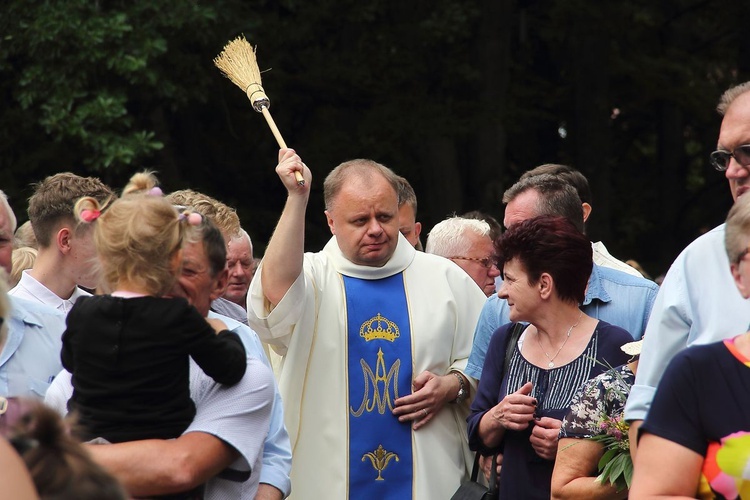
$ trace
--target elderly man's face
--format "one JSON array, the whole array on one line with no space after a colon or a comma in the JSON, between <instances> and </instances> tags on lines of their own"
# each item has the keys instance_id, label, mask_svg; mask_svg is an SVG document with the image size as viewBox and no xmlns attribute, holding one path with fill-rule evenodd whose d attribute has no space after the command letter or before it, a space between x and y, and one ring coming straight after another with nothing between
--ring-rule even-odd
<instances>
[{"instance_id":1,"label":"elderly man's face","mask_svg":"<svg viewBox=\"0 0 750 500\"><path fill-rule=\"evenodd\" d=\"M721 125L717 149L732 151L742 145L750 144L750 93L745 93L735 99L727 110ZM750 190L750 166L742 166L735 159L731 158L725 175L729 183L732 196L735 201Z\"/></svg>"},{"instance_id":2,"label":"elderly man's face","mask_svg":"<svg viewBox=\"0 0 750 500\"><path fill-rule=\"evenodd\" d=\"M243 235L241 237L231 239L227 246L228 285L223 297L230 301L245 307L245 301L251 279L252 280L254 269L254 264L252 246L248 238Z\"/></svg>"},{"instance_id":3,"label":"elderly man's face","mask_svg":"<svg viewBox=\"0 0 750 500\"><path fill-rule=\"evenodd\" d=\"M0 267L6 270L9 275L12 268L12 251L13 235L10 218L6 208L0 203Z\"/></svg>"},{"instance_id":4,"label":"elderly man's face","mask_svg":"<svg viewBox=\"0 0 750 500\"><path fill-rule=\"evenodd\" d=\"M185 297L204 317L208 314L211 302L221 296L226 286L227 274L226 268L216 277L212 277L209 260L202 241L187 243L183 248L183 255L182 270L171 295L178 297Z\"/></svg>"},{"instance_id":5,"label":"elderly man's face","mask_svg":"<svg viewBox=\"0 0 750 500\"><path fill-rule=\"evenodd\" d=\"M451 259L468 274L482 289L486 296L491 296L496 292L495 279L500 275L500 271L495 264L495 255L494 244L489 236L482 236L472 231L466 231L463 238L470 241L469 251L464 255Z\"/></svg>"},{"instance_id":6,"label":"elderly man's face","mask_svg":"<svg viewBox=\"0 0 750 500\"><path fill-rule=\"evenodd\" d=\"M395 251L399 233L398 200L396 191L386 179L378 174L374 174L370 180L364 180L354 176L347 180L333 201L331 209L326 211L329 228L336 237L339 247L346 258L356 264L375 267L380 267L387 263Z\"/></svg>"}]
</instances>

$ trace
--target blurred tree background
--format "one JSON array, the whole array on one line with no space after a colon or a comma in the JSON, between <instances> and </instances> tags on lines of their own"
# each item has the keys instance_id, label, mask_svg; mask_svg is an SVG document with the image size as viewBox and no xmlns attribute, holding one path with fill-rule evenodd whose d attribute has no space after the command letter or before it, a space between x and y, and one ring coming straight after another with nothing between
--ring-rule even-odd
<instances>
[{"instance_id":1,"label":"blurred tree background","mask_svg":"<svg viewBox=\"0 0 750 500\"><path fill-rule=\"evenodd\" d=\"M654 275L661 273L690 240L723 220L732 201L724 177L711 169L707 156L715 147L720 119L713 108L725 88L750 78L750 40L742 35L750 14L740 0L687 0L590 2L582 0L374 0L364 3L353 0L213 0L96 0L6 0L0 8L0 186L23 221L31 184L54 172L67 171L98 176L118 190L137 169L156 168L166 191L192 186L234 206L262 254L286 198L274 171L278 148L262 117L254 113L247 98L215 69L211 61L229 40L243 33L255 46L275 118L288 144L299 152L314 173L307 246L317 251L329 237L322 211L321 183L327 172L343 160L365 156L384 163L411 181L419 198L419 216L427 230L450 213L480 209L502 220L501 194L526 170L546 162L567 163L588 176L594 193L594 210L589 226L590 238L605 241L614 256L637 259Z\"/></svg>"}]
</instances>

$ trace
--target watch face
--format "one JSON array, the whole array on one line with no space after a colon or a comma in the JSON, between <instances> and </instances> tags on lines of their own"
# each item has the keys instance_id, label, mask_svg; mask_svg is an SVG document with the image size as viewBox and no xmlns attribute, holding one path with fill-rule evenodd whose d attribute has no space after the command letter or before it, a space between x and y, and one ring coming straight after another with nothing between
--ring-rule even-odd
<instances>
[{"instance_id":1,"label":"watch face","mask_svg":"<svg viewBox=\"0 0 750 500\"><path fill-rule=\"evenodd\" d=\"M460 402L461 401L466 397L466 392L464 388L460 388L458 393L457 396L456 401Z\"/></svg>"}]
</instances>

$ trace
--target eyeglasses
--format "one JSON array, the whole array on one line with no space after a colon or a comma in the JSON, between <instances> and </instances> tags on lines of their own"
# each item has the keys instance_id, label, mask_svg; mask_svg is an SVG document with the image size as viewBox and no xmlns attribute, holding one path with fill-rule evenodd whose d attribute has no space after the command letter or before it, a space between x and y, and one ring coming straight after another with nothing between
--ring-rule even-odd
<instances>
[{"instance_id":1,"label":"eyeglasses","mask_svg":"<svg viewBox=\"0 0 750 500\"><path fill-rule=\"evenodd\" d=\"M448 258L454 260L466 260L471 261L478 262L484 267L488 269L495 265L496 265L496 259L493 257L478 258L458 256L454 256Z\"/></svg>"},{"instance_id":2,"label":"eyeglasses","mask_svg":"<svg viewBox=\"0 0 750 500\"><path fill-rule=\"evenodd\" d=\"M726 150L719 150L715 151L710 154L710 160L715 169L719 171L727 171L731 158L733 158L743 167L750 165L750 144L746 145L741 145L731 152Z\"/></svg>"}]
</instances>

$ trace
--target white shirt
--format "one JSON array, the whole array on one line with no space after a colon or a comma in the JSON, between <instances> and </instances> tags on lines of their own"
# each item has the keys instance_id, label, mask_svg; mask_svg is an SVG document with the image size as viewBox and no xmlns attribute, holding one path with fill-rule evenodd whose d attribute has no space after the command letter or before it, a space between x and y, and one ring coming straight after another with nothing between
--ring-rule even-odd
<instances>
[{"instance_id":1,"label":"white shirt","mask_svg":"<svg viewBox=\"0 0 750 500\"><path fill-rule=\"evenodd\" d=\"M614 269L639 277L643 277L641 273L631 266L611 255L608 251L603 242L599 241L600 242L592 242L593 260L597 265Z\"/></svg>"},{"instance_id":2,"label":"white shirt","mask_svg":"<svg viewBox=\"0 0 750 500\"><path fill-rule=\"evenodd\" d=\"M79 297L86 296L90 296L91 294L76 286L70 298L65 300L61 298L37 280L31 276L28 270L24 270L18 284L7 293L12 296L44 304L60 311L67 315Z\"/></svg>"},{"instance_id":3,"label":"white shirt","mask_svg":"<svg viewBox=\"0 0 750 500\"><path fill-rule=\"evenodd\" d=\"M750 324L750 303L742 298L735 285L724 245L725 225L722 224L692 242L677 258L670 268L659 290L644 336L644 342L635 382L628 397L625 414L626 420L644 420L657 386L669 362L680 350L695 344L706 344L723 340L747 331Z\"/></svg>"}]
</instances>

